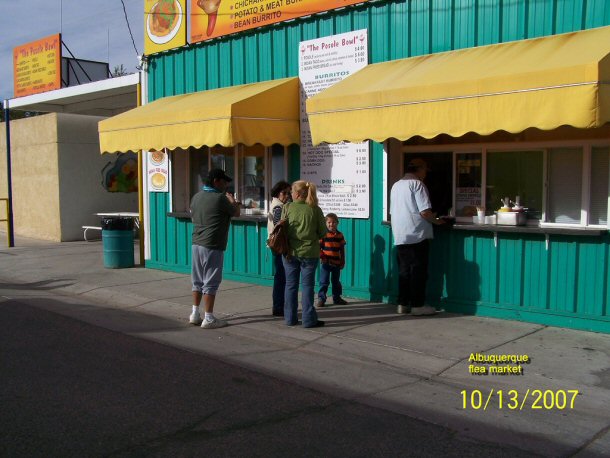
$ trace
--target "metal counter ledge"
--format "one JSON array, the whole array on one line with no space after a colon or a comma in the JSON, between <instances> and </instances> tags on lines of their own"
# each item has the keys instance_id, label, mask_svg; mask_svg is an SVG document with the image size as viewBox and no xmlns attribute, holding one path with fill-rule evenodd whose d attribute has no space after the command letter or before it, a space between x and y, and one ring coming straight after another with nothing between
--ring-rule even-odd
<instances>
[{"instance_id":1,"label":"metal counter ledge","mask_svg":"<svg viewBox=\"0 0 610 458\"><path fill-rule=\"evenodd\" d=\"M494 225L466 223L457 223L452 226L453 230L481 231L488 232L518 233L541 234L569 235L580 236L600 236L606 234L609 230L599 228L573 227L575 228L551 226L522 226L500 225L496 224Z\"/></svg>"},{"instance_id":2,"label":"metal counter ledge","mask_svg":"<svg viewBox=\"0 0 610 458\"><path fill-rule=\"evenodd\" d=\"M242 214L238 217L233 217L232 220L237 221L249 221L259 223L267 222L267 218L266 214L262 215L258 214L259 215L250 215ZM180 219L186 219L191 220L191 214L188 212L167 212L166 216L175 218Z\"/></svg>"},{"instance_id":3,"label":"metal counter ledge","mask_svg":"<svg viewBox=\"0 0 610 458\"><path fill-rule=\"evenodd\" d=\"M572 227L542 226L524 226L496 225L465 223L455 223L454 225L448 226L434 226L440 230L455 230L474 231L498 233L517 233L566 235L583 236L601 236L608 233L608 229L600 228ZM389 226L391 225L390 221L383 221L382 224Z\"/></svg>"}]
</instances>

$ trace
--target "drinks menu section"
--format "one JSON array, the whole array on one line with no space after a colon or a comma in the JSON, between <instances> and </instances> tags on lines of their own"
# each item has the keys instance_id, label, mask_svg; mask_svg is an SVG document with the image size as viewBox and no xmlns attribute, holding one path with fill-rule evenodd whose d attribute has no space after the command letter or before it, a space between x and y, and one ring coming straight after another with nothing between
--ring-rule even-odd
<instances>
[{"instance_id":1,"label":"drinks menu section","mask_svg":"<svg viewBox=\"0 0 610 458\"><path fill-rule=\"evenodd\" d=\"M358 218L369 218L369 143L349 143L313 145L305 105L306 99L342 80L368 64L368 39L367 30L359 30L353 32L301 42L299 46L299 77L301 81L301 178L317 184L320 206L325 213L332 212L341 217Z\"/></svg>"},{"instance_id":2,"label":"drinks menu section","mask_svg":"<svg viewBox=\"0 0 610 458\"><path fill-rule=\"evenodd\" d=\"M44 92L61 88L61 40L60 33L23 45L14 48L13 53L14 87L14 97L20 97Z\"/></svg>"}]
</instances>

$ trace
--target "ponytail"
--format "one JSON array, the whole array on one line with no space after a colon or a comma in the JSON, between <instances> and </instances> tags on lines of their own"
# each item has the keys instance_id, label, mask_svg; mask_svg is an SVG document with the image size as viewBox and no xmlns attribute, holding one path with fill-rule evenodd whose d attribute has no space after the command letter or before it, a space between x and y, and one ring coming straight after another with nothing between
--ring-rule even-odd
<instances>
[{"instance_id":1,"label":"ponytail","mask_svg":"<svg viewBox=\"0 0 610 458\"><path fill-rule=\"evenodd\" d=\"M306 186L308 191L307 196L305 201L310 207L314 207L318 206L318 200L317 196L316 187L314 184L310 182L306 182Z\"/></svg>"},{"instance_id":2,"label":"ponytail","mask_svg":"<svg viewBox=\"0 0 610 458\"><path fill-rule=\"evenodd\" d=\"M294 182L292 186L292 190L297 193L301 198L305 197L305 201L310 207L314 207L318 205L317 191L316 187L313 183L303 180L299 180Z\"/></svg>"}]
</instances>

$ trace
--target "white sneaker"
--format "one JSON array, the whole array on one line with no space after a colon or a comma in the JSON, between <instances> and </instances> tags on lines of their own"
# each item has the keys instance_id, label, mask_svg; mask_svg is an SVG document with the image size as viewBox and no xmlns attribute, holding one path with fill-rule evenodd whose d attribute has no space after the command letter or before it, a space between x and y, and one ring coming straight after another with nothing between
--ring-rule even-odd
<instances>
[{"instance_id":1,"label":"white sneaker","mask_svg":"<svg viewBox=\"0 0 610 458\"><path fill-rule=\"evenodd\" d=\"M436 314L436 310L434 307L427 305L419 307L413 307L411 310L411 314L415 316L428 315L432 315Z\"/></svg>"},{"instance_id":2,"label":"white sneaker","mask_svg":"<svg viewBox=\"0 0 610 458\"><path fill-rule=\"evenodd\" d=\"M400 314L407 314L409 313L411 309L409 307L402 305L398 305L397 308L397 313Z\"/></svg>"},{"instance_id":3,"label":"white sneaker","mask_svg":"<svg viewBox=\"0 0 610 458\"><path fill-rule=\"evenodd\" d=\"M202 325L201 323L201 328L208 329L213 329L225 327L229 324L226 321L215 318L212 320L203 320Z\"/></svg>"},{"instance_id":4,"label":"white sneaker","mask_svg":"<svg viewBox=\"0 0 610 458\"><path fill-rule=\"evenodd\" d=\"M199 325L203 322L199 313L194 312L190 315L189 320L189 322L194 325Z\"/></svg>"}]
</instances>

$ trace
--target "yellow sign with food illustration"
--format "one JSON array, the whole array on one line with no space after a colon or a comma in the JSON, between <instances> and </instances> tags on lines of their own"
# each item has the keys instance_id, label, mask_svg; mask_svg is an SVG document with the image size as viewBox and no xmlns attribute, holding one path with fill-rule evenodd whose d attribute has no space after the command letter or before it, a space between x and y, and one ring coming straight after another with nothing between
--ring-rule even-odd
<instances>
[{"instance_id":1,"label":"yellow sign with food illustration","mask_svg":"<svg viewBox=\"0 0 610 458\"><path fill-rule=\"evenodd\" d=\"M193 43L279 22L285 21L300 17L364 2L369 0L191 0L190 10L191 24L190 42Z\"/></svg>"},{"instance_id":2,"label":"yellow sign with food illustration","mask_svg":"<svg viewBox=\"0 0 610 458\"><path fill-rule=\"evenodd\" d=\"M186 0L145 0L145 22L144 26L145 36L145 49L144 51L147 55L186 45Z\"/></svg>"},{"instance_id":3,"label":"yellow sign with food illustration","mask_svg":"<svg viewBox=\"0 0 610 458\"><path fill-rule=\"evenodd\" d=\"M150 192L168 192L168 155L163 151L150 150L149 152L148 171L148 187Z\"/></svg>"},{"instance_id":4,"label":"yellow sign with food illustration","mask_svg":"<svg viewBox=\"0 0 610 458\"><path fill-rule=\"evenodd\" d=\"M14 88L14 98L45 92L61 88L61 37L59 33L51 36L23 45L14 48L13 53Z\"/></svg>"}]
</instances>

